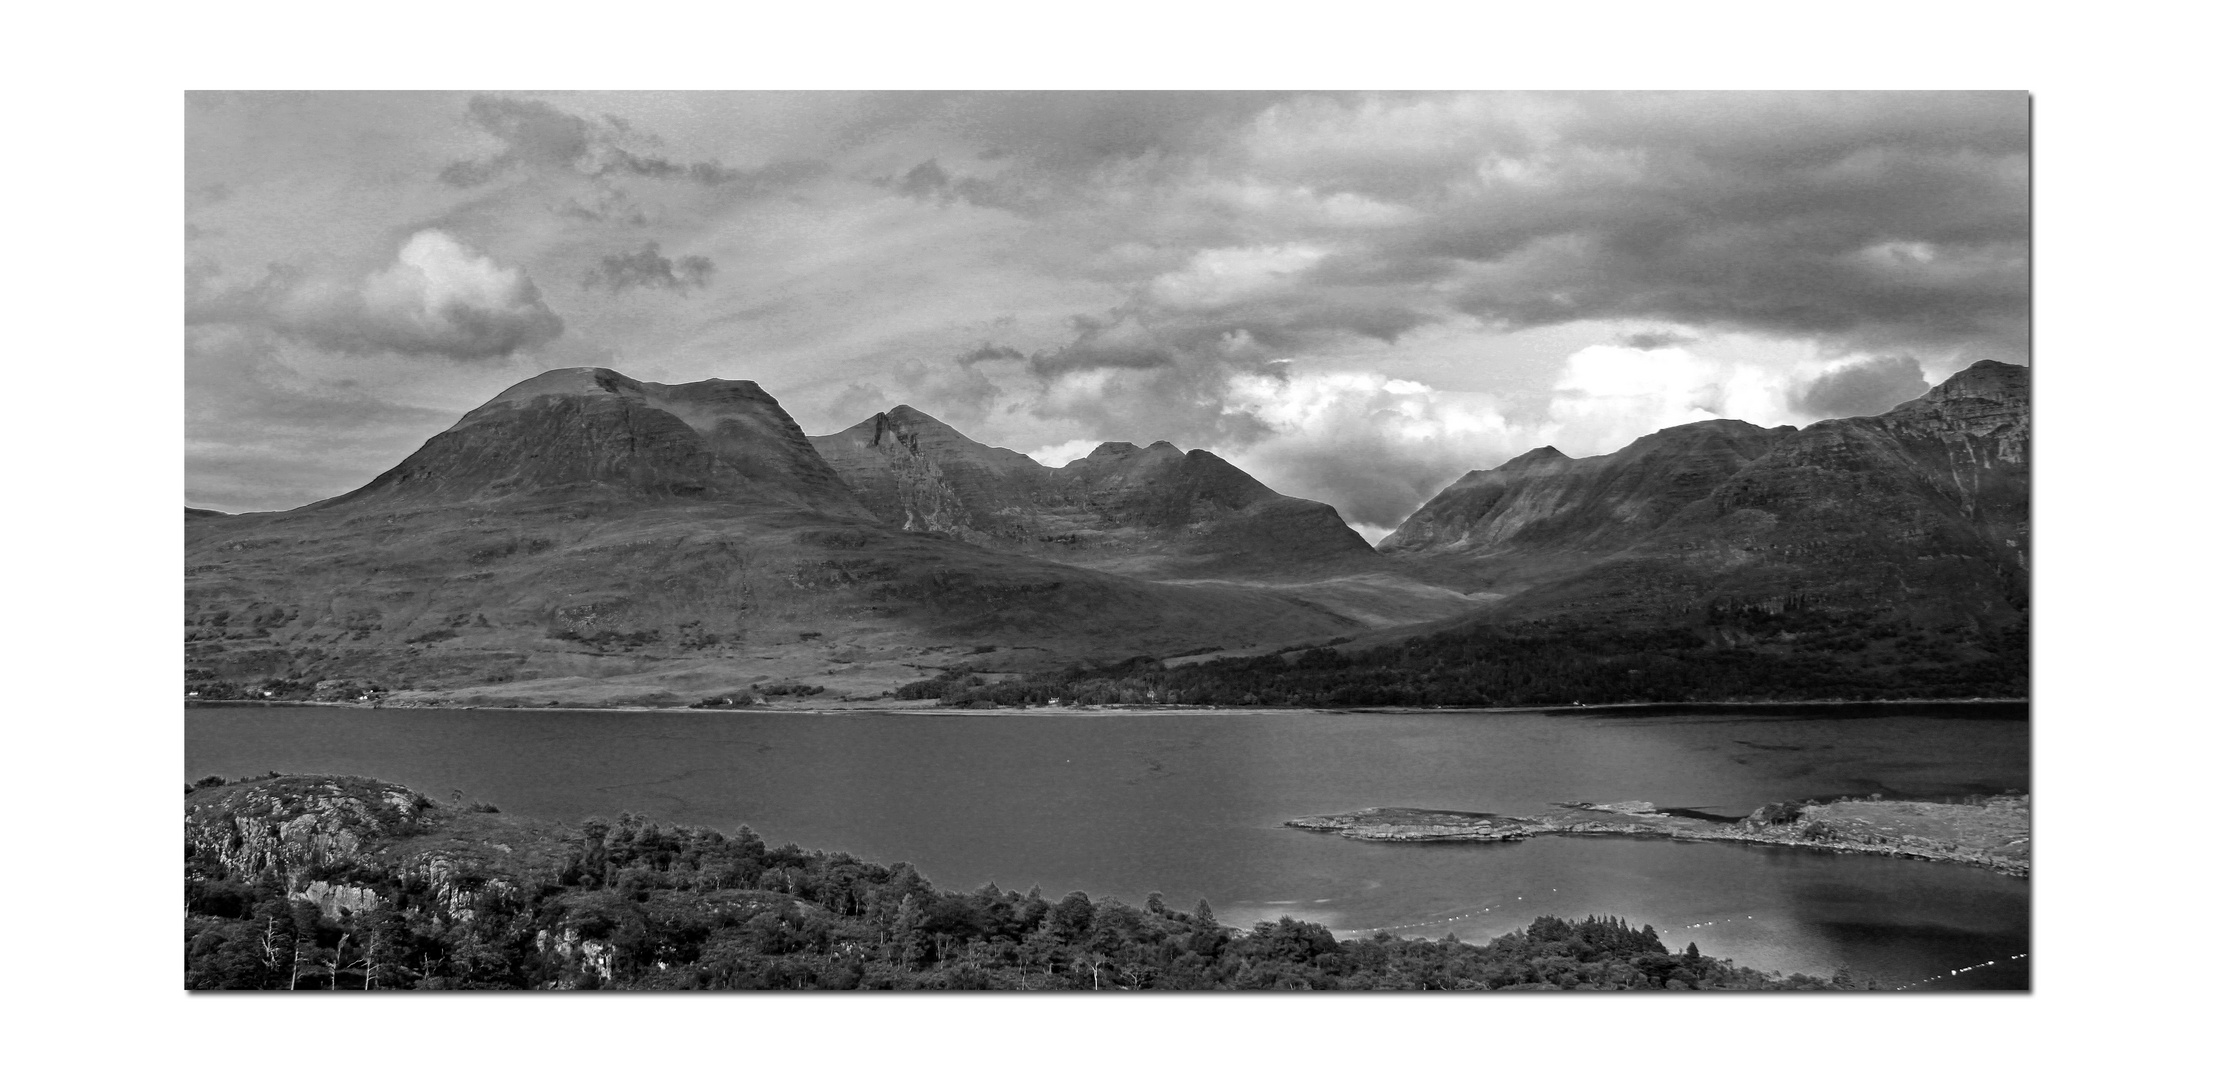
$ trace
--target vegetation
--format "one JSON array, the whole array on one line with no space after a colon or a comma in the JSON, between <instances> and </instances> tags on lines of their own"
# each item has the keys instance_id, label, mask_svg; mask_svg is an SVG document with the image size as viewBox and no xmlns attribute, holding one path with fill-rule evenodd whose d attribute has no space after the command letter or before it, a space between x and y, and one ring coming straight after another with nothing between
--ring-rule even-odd
<instances>
[{"instance_id":1,"label":"vegetation","mask_svg":"<svg viewBox=\"0 0 2213 1080\"><path fill-rule=\"evenodd\" d=\"M1310 707L1494 707L1680 701L2021 697L2028 692L2028 643L2025 628L1990 635L1967 625L1937 632L1879 622L1868 614L1751 610L1712 611L1703 625L1643 628L1595 626L1553 621L1460 629L1350 652L1329 647L1171 667L1146 656L1103 667L1071 667L1059 673L993 682L961 666L898 689L900 699L935 698L945 705L1144 704Z\"/></svg>"},{"instance_id":2,"label":"vegetation","mask_svg":"<svg viewBox=\"0 0 2213 1080\"><path fill-rule=\"evenodd\" d=\"M987 885L971 893L939 890L908 864L876 865L839 853L770 846L747 828L733 836L629 815L562 830L442 806L388 785L360 797L387 826L378 842L311 868L246 858L224 837L267 836L279 820L244 821L252 792L327 808L336 785L372 782L290 777L223 784L210 778L188 795L188 822L218 823L186 831L185 982L189 989L1525 989L1843 989L1869 986L1843 972L1829 979L1767 974L1662 944L1656 932L1612 918L1544 919L1485 944L1376 935L1342 942L1324 926L1285 918L1241 930L1218 925L1204 899L1192 913L1172 910L1155 893L1138 906L1071 892L1057 901ZM348 822L356 836L376 823Z\"/></svg>"}]
</instances>

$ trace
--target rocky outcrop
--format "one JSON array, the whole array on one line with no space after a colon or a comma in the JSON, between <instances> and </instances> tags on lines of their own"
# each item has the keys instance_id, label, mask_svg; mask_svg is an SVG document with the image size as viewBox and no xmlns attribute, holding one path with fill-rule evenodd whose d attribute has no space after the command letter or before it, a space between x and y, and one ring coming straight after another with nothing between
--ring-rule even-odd
<instances>
[{"instance_id":1,"label":"rocky outcrop","mask_svg":"<svg viewBox=\"0 0 2213 1080\"><path fill-rule=\"evenodd\" d=\"M421 898L422 906L447 923L467 923L488 905L512 909L530 883L550 880L564 855L565 834L506 820L484 807L444 806L399 785L359 777L271 777L193 791L186 798L186 864L218 867L225 876L269 881L283 889L288 899L312 903L329 918L378 911L394 899L360 880L396 881L398 890Z\"/></svg>"},{"instance_id":2,"label":"rocky outcrop","mask_svg":"<svg viewBox=\"0 0 2213 1080\"><path fill-rule=\"evenodd\" d=\"M316 875L350 866L388 841L423 829L431 802L399 785L356 778L286 778L210 789L186 801L185 838L188 858L196 854L214 860L232 874L249 878L270 875L292 887L303 888Z\"/></svg>"}]
</instances>

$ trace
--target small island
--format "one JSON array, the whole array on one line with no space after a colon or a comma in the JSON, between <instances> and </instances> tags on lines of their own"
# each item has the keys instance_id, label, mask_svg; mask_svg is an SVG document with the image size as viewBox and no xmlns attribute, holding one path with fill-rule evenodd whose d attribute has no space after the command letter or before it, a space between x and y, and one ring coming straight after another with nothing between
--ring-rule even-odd
<instances>
[{"instance_id":1,"label":"small island","mask_svg":"<svg viewBox=\"0 0 2213 1080\"><path fill-rule=\"evenodd\" d=\"M840 852L771 845L742 825L734 835L627 814L571 824L528 820L457 793L445 803L399 785L363 777L270 775L244 779L203 778L185 790L185 986L190 990L749 989L1077 990L1416 989L1505 990L1855 990L1879 988L1871 979L1841 971L1829 977L1761 971L1663 942L1655 929L1608 916L1537 917L1527 926L1482 943L1370 934L1340 939L1326 926L1285 917L1244 928L1218 924L1204 898L1189 912L1169 907L1158 892L1135 904L1073 891L1057 900L987 884L968 893L938 888L906 862L883 867Z\"/></svg>"},{"instance_id":2,"label":"small island","mask_svg":"<svg viewBox=\"0 0 2213 1080\"><path fill-rule=\"evenodd\" d=\"M1510 842L1546 834L1589 836L1647 836L1689 841L1716 841L1776 845L1974 865L2015 877L2028 877L2030 841L2028 796L2009 794L1945 802L1854 797L1768 804L1739 819L1686 808L1661 808L1649 802L1559 803L1554 811L1526 817L1467 811L1385 807L1292 819L1286 826L1376 842L1451 843Z\"/></svg>"}]
</instances>

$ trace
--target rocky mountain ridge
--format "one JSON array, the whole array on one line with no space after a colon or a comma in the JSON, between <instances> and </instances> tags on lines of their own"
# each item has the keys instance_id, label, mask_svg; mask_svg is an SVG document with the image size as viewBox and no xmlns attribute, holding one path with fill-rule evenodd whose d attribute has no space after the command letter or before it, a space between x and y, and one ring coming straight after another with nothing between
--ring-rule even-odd
<instances>
[{"instance_id":1,"label":"rocky mountain ridge","mask_svg":"<svg viewBox=\"0 0 2213 1080\"><path fill-rule=\"evenodd\" d=\"M907 531L940 532L992 549L1151 577L1282 575L1326 566L1345 573L1379 568L1371 548L1326 504L1284 496L1204 449L1185 452L1164 441L1141 448L1127 442L1109 442L1057 469L1010 450L982 445L926 413L903 405L839 432L810 439L816 448L880 521Z\"/></svg>"}]
</instances>

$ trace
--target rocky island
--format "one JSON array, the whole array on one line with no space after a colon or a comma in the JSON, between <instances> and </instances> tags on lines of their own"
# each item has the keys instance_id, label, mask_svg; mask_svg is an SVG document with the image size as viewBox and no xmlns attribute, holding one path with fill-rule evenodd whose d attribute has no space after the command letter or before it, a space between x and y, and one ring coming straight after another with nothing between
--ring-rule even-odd
<instances>
[{"instance_id":1,"label":"rocky island","mask_svg":"<svg viewBox=\"0 0 2213 1080\"><path fill-rule=\"evenodd\" d=\"M1717 841L1777 845L1975 865L2016 878L2029 875L2029 798L2012 794L1950 802L1848 798L1770 803L1739 819L1682 808L1660 808L1649 802L1559 803L1554 811L1525 817L1465 811L1386 807L1292 819L1286 826L1378 842L1506 842L1544 834L1650 836L1689 841Z\"/></svg>"}]
</instances>

